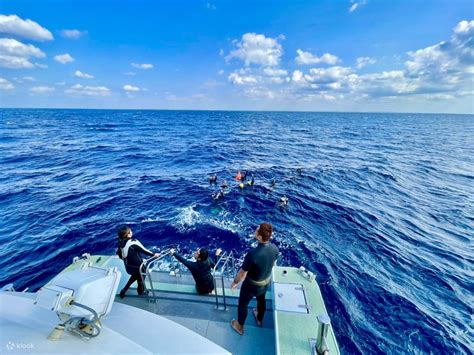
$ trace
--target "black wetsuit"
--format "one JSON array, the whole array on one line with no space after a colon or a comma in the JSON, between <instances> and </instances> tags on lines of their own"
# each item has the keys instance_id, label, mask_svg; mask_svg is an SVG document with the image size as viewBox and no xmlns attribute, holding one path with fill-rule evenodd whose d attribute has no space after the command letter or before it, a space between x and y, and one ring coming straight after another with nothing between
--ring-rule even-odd
<instances>
[{"instance_id":1,"label":"black wetsuit","mask_svg":"<svg viewBox=\"0 0 474 355\"><path fill-rule=\"evenodd\" d=\"M119 246L117 251L117 255L124 261L125 267L128 274L131 275L127 283L120 293L122 297L128 289L133 283L133 282L137 281L137 291L139 295L144 293L144 283L142 276L140 272L140 266L143 261L141 254L144 254L148 256L153 256L154 253L146 249L138 240L132 239L123 239L119 241Z\"/></svg>"},{"instance_id":2,"label":"black wetsuit","mask_svg":"<svg viewBox=\"0 0 474 355\"><path fill-rule=\"evenodd\" d=\"M279 251L277 247L271 243L260 243L257 247L248 252L244 259L242 266L242 270L247 271L247 275L242 285L240 292L238 310L238 322L244 326L248 311L248 305L254 296L257 298L257 306L258 314L257 319L262 322L266 306L265 295L270 281L272 269L278 257Z\"/></svg>"},{"instance_id":3,"label":"black wetsuit","mask_svg":"<svg viewBox=\"0 0 474 355\"><path fill-rule=\"evenodd\" d=\"M210 257L204 261L199 260L194 262L186 259L176 252L173 256L177 259L187 267L190 271L196 283L196 290L201 294L209 294L214 288L214 284L213 277L211 271L215 264Z\"/></svg>"}]
</instances>

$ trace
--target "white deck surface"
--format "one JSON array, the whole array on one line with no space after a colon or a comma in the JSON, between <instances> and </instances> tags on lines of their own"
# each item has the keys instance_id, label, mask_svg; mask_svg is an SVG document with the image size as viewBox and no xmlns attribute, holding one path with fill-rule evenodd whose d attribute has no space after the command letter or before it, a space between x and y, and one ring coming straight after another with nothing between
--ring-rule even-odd
<instances>
[{"instance_id":1,"label":"white deck surface","mask_svg":"<svg viewBox=\"0 0 474 355\"><path fill-rule=\"evenodd\" d=\"M115 302L111 313L103 319L103 328L99 337L89 340L84 340L77 336L64 332L62 339L58 341L51 341L46 338L59 321L55 313L34 305L32 295L4 292L0 292L0 353L4 354L13 353L52 353L113 354L122 353L145 354L229 354L226 350L198 334L168 319L149 312Z\"/></svg>"}]
</instances>

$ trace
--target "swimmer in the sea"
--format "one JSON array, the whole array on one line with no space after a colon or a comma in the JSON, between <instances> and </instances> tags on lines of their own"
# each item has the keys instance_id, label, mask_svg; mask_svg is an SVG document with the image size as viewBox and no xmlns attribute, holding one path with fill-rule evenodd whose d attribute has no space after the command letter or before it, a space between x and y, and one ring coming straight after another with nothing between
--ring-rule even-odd
<instances>
[{"instance_id":1,"label":"swimmer in the sea","mask_svg":"<svg viewBox=\"0 0 474 355\"><path fill-rule=\"evenodd\" d=\"M289 201L288 197L285 195L281 197L279 201L279 206L282 207L286 207L288 205Z\"/></svg>"}]
</instances>

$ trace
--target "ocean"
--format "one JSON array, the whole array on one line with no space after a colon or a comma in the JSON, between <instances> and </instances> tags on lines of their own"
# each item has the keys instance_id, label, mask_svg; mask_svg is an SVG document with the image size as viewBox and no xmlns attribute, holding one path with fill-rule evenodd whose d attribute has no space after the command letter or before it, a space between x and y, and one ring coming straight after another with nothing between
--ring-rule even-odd
<instances>
[{"instance_id":1,"label":"ocean","mask_svg":"<svg viewBox=\"0 0 474 355\"><path fill-rule=\"evenodd\" d=\"M433 114L252 112L196 111L0 109L0 286L13 282L17 289L37 289L72 261L72 257L86 252L108 254L116 252L116 227L126 222L144 245L157 248L177 247L187 255L200 246L232 250L241 257L252 244L255 227L264 220L274 225L274 241L281 250L280 264L303 265L316 273L341 350L343 354L408 353L471 353L474 348L473 328L474 142L474 116ZM241 189L234 177L238 169L255 174L255 185ZM230 186L225 196L216 201L211 197L225 179ZM209 184L207 178L212 172L218 175L218 186ZM288 207L281 208L277 201L285 194L289 199Z\"/></svg>"}]
</instances>

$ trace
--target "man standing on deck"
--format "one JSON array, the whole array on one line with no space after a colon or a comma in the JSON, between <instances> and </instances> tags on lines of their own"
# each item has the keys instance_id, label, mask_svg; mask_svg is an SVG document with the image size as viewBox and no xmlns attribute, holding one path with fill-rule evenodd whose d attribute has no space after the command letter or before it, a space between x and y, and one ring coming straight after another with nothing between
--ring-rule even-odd
<instances>
[{"instance_id":1,"label":"man standing on deck","mask_svg":"<svg viewBox=\"0 0 474 355\"><path fill-rule=\"evenodd\" d=\"M262 326L263 318L266 308L265 295L271 280L271 273L279 254L278 248L274 244L270 243L272 232L272 226L268 223L263 223L256 229L255 236L258 242L258 246L247 253L244 259L242 266L230 287L235 290L240 282L244 280L240 292L238 308L238 319L231 322L231 327L242 336L244 332L244 325L248 311L248 305L255 296L257 300L257 308L252 310L258 326Z\"/></svg>"}]
</instances>

